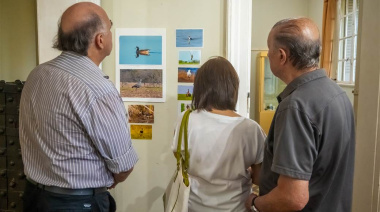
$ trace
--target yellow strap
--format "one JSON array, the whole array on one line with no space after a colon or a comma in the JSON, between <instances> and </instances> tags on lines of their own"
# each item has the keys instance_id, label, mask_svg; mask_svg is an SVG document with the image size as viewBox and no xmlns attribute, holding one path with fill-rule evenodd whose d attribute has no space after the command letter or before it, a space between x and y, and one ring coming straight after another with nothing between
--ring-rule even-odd
<instances>
[{"instance_id":1,"label":"yellow strap","mask_svg":"<svg viewBox=\"0 0 380 212\"><path fill-rule=\"evenodd\" d=\"M181 169L180 168L181 163L182 165L182 174L184 179L183 180L186 186L190 185L189 184L188 175L187 171L189 167L189 160L188 141L188 132L187 134L189 116L192 111L191 110L187 110L184 115L182 119L178 138L177 149L176 160L177 158L177 170ZM182 134L184 134L185 157L183 159L181 149L182 139Z\"/></svg>"}]
</instances>

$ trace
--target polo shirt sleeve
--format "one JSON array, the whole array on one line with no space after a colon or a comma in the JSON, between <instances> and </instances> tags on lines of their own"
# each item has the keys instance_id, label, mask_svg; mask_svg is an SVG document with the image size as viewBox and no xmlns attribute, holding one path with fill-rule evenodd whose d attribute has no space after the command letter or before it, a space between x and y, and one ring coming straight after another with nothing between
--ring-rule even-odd
<instances>
[{"instance_id":1,"label":"polo shirt sleeve","mask_svg":"<svg viewBox=\"0 0 380 212\"><path fill-rule=\"evenodd\" d=\"M118 94L116 93L109 93L94 100L85 114L82 118L83 123L94 145L104 159L107 168L113 173L118 173L128 171L136 164L138 157L132 145L130 132L126 110Z\"/></svg>"},{"instance_id":2,"label":"polo shirt sleeve","mask_svg":"<svg viewBox=\"0 0 380 212\"><path fill-rule=\"evenodd\" d=\"M293 178L303 180L310 180L313 169L314 162L317 157L317 150L315 144L313 125L306 114L293 107L289 107L279 112L276 116L274 132L273 161L271 169L273 172Z\"/></svg>"}]
</instances>

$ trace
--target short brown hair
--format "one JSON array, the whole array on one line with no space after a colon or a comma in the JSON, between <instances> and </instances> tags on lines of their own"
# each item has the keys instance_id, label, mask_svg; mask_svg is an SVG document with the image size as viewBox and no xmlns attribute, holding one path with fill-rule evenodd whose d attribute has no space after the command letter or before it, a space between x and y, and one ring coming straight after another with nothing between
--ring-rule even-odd
<instances>
[{"instance_id":1,"label":"short brown hair","mask_svg":"<svg viewBox=\"0 0 380 212\"><path fill-rule=\"evenodd\" d=\"M196 110L204 109L210 112L213 108L220 110L235 110L237 101L239 84L239 79L235 69L230 62L226 59L222 57L215 57L210 59L199 68L196 74L194 82L194 87L192 104Z\"/></svg>"}]
</instances>

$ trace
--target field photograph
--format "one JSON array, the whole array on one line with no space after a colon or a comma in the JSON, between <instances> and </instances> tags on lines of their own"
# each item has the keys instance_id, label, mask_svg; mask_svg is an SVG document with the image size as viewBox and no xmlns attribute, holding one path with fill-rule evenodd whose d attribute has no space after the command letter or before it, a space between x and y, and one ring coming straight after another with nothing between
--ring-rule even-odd
<instances>
[{"instance_id":1,"label":"field photograph","mask_svg":"<svg viewBox=\"0 0 380 212\"><path fill-rule=\"evenodd\" d=\"M178 64L181 65L198 65L200 64L201 52L200 50L194 50L190 51L186 50L187 51L179 51L179 59Z\"/></svg>"},{"instance_id":2,"label":"field photograph","mask_svg":"<svg viewBox=\"0 0 380 212\"><path fill-rule=\"evenodd\" d=\"M131 138L134 139L151 140L152 140L152 125L130 125L131 127Z\"/></svg>"},{"instance_id":3,"label":"field photograph","mask_svg":"<svg viewBox=\"0 0 380 212\"><path fill-rule=\"evenodd\" d=\"M179 85L178 88L178 100L192 100L193 92L193 86L191 85L192 86Z\"/></svg>"},{"instance_id":4,"label":"field photograph","mask_svg":"<svg viewBox=\"0 0 380 212\"><path fill-rule=\"evenodd\" d=\"M162 73L162 69L120 69L120 93L121 97L126 98L145 98L149 99L156 98L163 98L163 87L162 82L163 78Z\"/></svg>"},{"instance_id":5,"label":"field photograph","mask_svg":"<svg viewBox=\"0 0 380 212\"><path fill-rule=\"evenodd\" d=\"M178 70L178 82L186 82L193 83L195 78L196 73L198 69L199 68L185 67L179 67Z\"/></svg>"},{"instance_id":6,"label":"field photograph","mask_svg":"<svg viewBox=\"0 0 380 212\"><path fill-rule=\"evenodd\" d=\"M129 123L154 123L154 105L129 105L128 107Z\"/></svg>"}]
</instances>

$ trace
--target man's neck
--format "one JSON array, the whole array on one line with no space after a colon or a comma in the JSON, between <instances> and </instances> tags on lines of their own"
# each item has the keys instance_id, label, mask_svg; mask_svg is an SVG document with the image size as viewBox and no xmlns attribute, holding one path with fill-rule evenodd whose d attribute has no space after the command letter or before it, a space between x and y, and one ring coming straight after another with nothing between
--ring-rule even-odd
<instances>
[{"instance_id":1,"label":"man's neck","mask_svg":"<svg viewBox=\"0 0 380 212\"><path fill-rule=\"evenodd\" d=\"M284 81L287 84L291 83L292 81L301 76L304 74L314 71L320 68L316 67L313 67L300 70L296 69L295 67L291 67L290 69L286 71L288 73L282 78L285 78L280 80Z\"/></svg>"},{"instance_id":2,"label":"man's neck","mask_svg":"<svg viewBox=\"0 0 380 212\"><path fill-rule=\"evenodd\" d=\"M87 57L91 60L98 66L99 66L102 60L99 58L95 57L92 55L88 54Z\"/></svg>"},{"instance_id":3,"label":"man's neck","mask_svg":"<svg viewBox=\"0 0 380 212\"><path fill-rule=\"evenodd\" d=\"M98 66L99 66L101 62L102 62L105 57L104 58L101 54L101 52L96 51L91 45L88 49L87 53L87 57L91 60Z\"/></svg>"}]
</instances>

